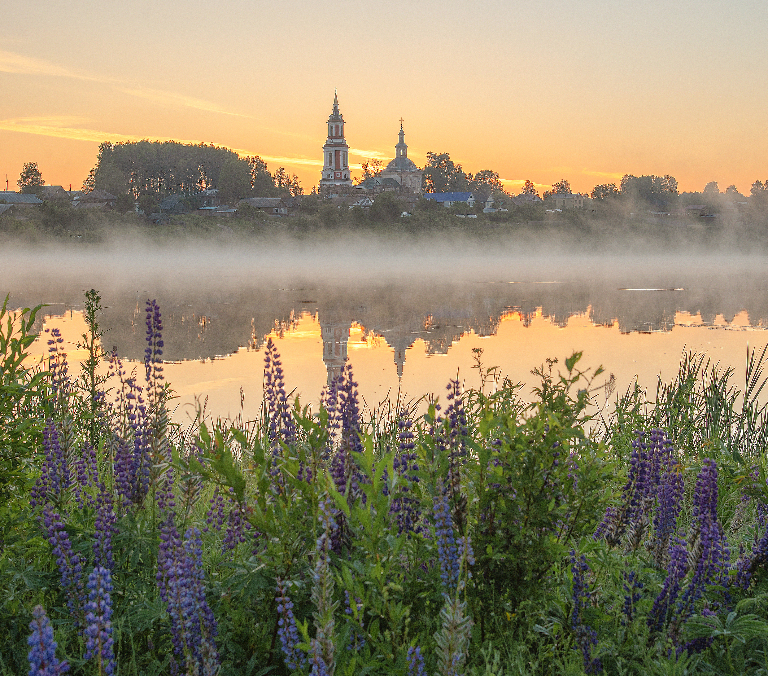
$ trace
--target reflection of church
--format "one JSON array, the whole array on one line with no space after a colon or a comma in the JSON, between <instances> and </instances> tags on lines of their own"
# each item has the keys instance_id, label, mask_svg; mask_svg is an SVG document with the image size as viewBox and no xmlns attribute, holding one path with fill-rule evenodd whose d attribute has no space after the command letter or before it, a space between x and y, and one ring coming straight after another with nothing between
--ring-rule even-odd
<instances>
[{"instance_id":1,"label":"reflection of church","mask_svg":"<svg viewBox=\"0 0 768 676\"><path fill-rule=\"evenodd\" d=\"M349 147L345 138L343 116L339 109L338 97L335 93L332 111L327 123L328 133L323 149L323 167L319 186L321 194L329 195L352 187L349 164ZM395 156L383 171L361 183L356 187L371 192L378 193L388 190L411 193L421 193L423 171L406 155L408 147L404 137L403 120L401 117L398 143L395 147Z\"/></svg>"},{"instance_id":2,"label":"reflection of church","mask_svg":"<svg viewBox=\"0 0 768 676\"><path fill-rule=\"evenodd\" d=\"M326 322L320 321L323 346L323 361L327 370L327 384L330 386L333 380L339 376L344 365L347 359L347 351L351 325L350 321L336 321Z\"/></svg>"}]
</instances>

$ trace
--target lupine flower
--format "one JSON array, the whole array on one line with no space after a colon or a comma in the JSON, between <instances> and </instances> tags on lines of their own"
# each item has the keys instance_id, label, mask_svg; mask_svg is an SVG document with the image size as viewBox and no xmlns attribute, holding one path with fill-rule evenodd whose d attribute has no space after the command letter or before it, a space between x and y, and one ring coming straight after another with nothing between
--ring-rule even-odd
<instances>
[{"instance_id":1,"label":"lupine flower","mask_svg":"<svg viewBox=\"0 0 768 676\"><path fill-rule=\"evenodd\" d=\"M60 515L50 507L50 505L46 505L43 511L43 524L47 532L48 540L52 548L60 574L61 586L66 594L68 607L79 625L85 598L83 580L83 562L79 554L74 552Z\"/></svg>"},{"instance_id":2,"label":"lupine flower","mask_svg":"<svg viewBox=\"0 0 768 676\"><path fill-rule=\"evenodd\" d=\"M87 587L89 591L89 599L86 605L86 626L85 630L86 646L85 659L93 659L97 664L98 674L110 675L114 673L114 656L111 621L112 611L110 592L112 591L111 576L108 569L97 566L89 576Z\"/></svg>"},{"instance_id":3,"label":"lupine flower","mask_svg":"<svg viewBox=\"0 0 768 676\"><path fill-rule=\"evenodd\" d=\"M437 494L433 507L433 516L435 523L435 532L438 551L438 558L440 566L440 575L444 592L451 596L458 586L460 566L459 549L456 542L448 495L443 487L442 480L438 480Z\"/></svg>"},{"instance_id":4,"label":"lupine flower","mask_svg":"<svg viewBox=\"0 0 768 676\"><path fill-rule=\"evenodd\" d=\"M622 623L628 623L633 621L636 605L641 599L641 591L644 586L639 580L638 576L634 570L628 573L624 573L623 589L625 593L623 611L624 619Z\"/></svg>"},{"instance_id":5,"label":"lupine flower","mask_svg":"<svg viewBox=\"0 0 768 676\"><path fill-rule=\"evenodd\" d=\"M48 341L48 355L49 371L51 375L50 381L54 400L57 404L62 404L71 389L71 383L68 370L67 355L63 348L63 339L58 328L46 329L45 332L50 334Z\"/></svg>"},{"instance_id":6,"label":"lupine flower","mask_svg":"<svg viewBox=\"0 0 768 676\"><path fill-rule=\"evenodd\" d=\"M300 640L293 610L293 604L286 592L286 584L278 577L277 587L278 636L280 640L286 667L291 673L306 666L306 656L299 647Z\"/></svg>"},{"instance_id":7,"label":"lupine flower","mask_svg":"<svg viewBox=\"0 0 768 676\"><path fill-rule=\"evenodd\" d=\"M60 442L59 432L53 420L49 418L46 423L43 434L43 442L45 454L40 475L32 489L30 502L32 506L42 506L47 503L60 504L63 498L65 491L69 489L71 480L66 454Z\"/></svg>"},{"instance_id":8,"label":"lupine flower","mask_svg":"<svg viewBox=\"0 0 768 676\"><path fill-rule=\"evenodd\" d=\"M358 484L361 478L358 471L352 454L362 452L360 409L358 400L357 385L354 381L351 367L348 363L343 366L340 374L333 385L336 390L340 436L339 444L331 464L331 472L337 489L341 494L346 491L348 482L350 485L350 495L355 496L359 494Z\"/></svg>"},{"instance_id":9,"label":"lupine flower","mask_svg":"<svg viewBox=\"0 0 768 676\"><path fill-rule=\"evenodd\" d=\"M93 500L89 493L85 492L87 488L91 488L98 479L98 470L97 465L96 452L93 446L86 442L81 447L80 452L75 459L73 468L76 476L76 480L74 486L75 497L78 503L78 507L82 510L86 504L93 507Z\"/></svg>"},{"instance_id":10,"label":"lupine flower","mask_svg":"<svg viewBox=\"0 0 768 676\"><path fill-rule=\"evenodd\" d=\"M461 481L460 472L463 461L467 454L466 443L468 436L466 415L461 397L459 380L449 380L447 399L449 403L444 415L447 422L447 430L448 436L447 443L449 455L448 486L454 500L459 499L461 488Z\"/></svg>"},{"instance_id":11,"label":"lupine flower","mask_svg":"<svg viewBox=\"0 0 768 676\"><path fill-rule=\"evenodd\" d=\"M321 643L318 639L312 639L311 643L310 660L311 667L310 676L332 676L332 672L328 667L323 656L323 647Z\"/></svg>"},{"instance_id":12,"label":"lupine flower","mask_svg":"<svg viewBox=\"0 0 768 676\"><path fill-rule=\"evenodd\" d=\"M647 619L647 623L651 630L659 632L666 625L679 593L688 570L688 553L684 542L678 538L674 538L670 544L669 561L667 569L667 576L661 591L655 600L651 611Z\"/></svg>"},{"instance_id":13,"label":"lupine flower","mask_svg":"<svg viewBox=\"0 0 768 676\"><path fill-rule=\"evenodd\" d=\"M407 653L408 667L407 676L427 676L423 657L419 646L410 646Z\"/></svg>"},{"instance_id":14,"label":"lupine flower","mask_svg":"<svg viewBox=\"0 0 768 676\"><path fill-rule=\"evenodd\" d=\"M684 492L684 485L682 473L679 461L671 455L667 457L658 488L658 504L653 523L653 542L651 548L655 555L657 563L661 565L665 563L665 556L669 549L669 541L677 529L677 518L682 508Z\"/></svg>"},{"instance_id":15,"label":"lupine flower","mask_svg":"<svg viewBox=\"0 0 768 676\"><path fill-rule=\"evenodd\" d=\"M398 534L416 532L420 514L418 508L418 500L410 494L413 486L419 481L417 474L419 468L413 442L412 420L406 417L401 410L398 419L398 452L394 460L393 469L400 480L390 506L390 512L395 518L398 528Z\"/></svg>"},{"instance_id":16,"label":"lupine flower","mask_svg":"<svg viewBox=\"0 0 768 676\"><path fill-rule=\"evenodd\" d=\"M117 519L113 505L112 493L106 489L106 487L102 482L97 498L97 502L93 550L94 554L94 566L102 567L111 571L113 567L112 537L117 531L116 523Z\"/></svg>"},{"instance_id":17,"label":"lupine flower","mask_svg":"<svg viewBox=\"0 0 768 676\"><path fill-rule=\"evenodd\" d=\"M146 338L147 346L145 350L145 367L148 390L152 391L162 387L161 382L164 378L163 374L162 359L164 343L162 339L162 321L159 306L155 300L146 300Z\"/></svg>"},{"instance_id":18,"label":"lupine flower","mask_svg":"<svg viewBox=\"0 0 768 676\"><path fill-rule=\"evenodd\" d=\"M323 673L322 668L332 675L335 669L335 624L334 613L338 603L333 600L334 588L334 580L330 565L330 555L333 532L337 527L332 515L330 499L326 498L319 503L321 533L316 544L316 556L311 597L316 609L313 615L316 633L310 657L312 665L312 673Z\"/></svg>"},{"instance_id":19,"label":"lupine flower","mask_svg":"<svg viewBox=\"0 0 768 676\"><path fill-rule=\"evenodd\" d=\"M29 676L56 676L67 672L69 668L68 662L59 662L55 654L57 646L49 620L42 606L38 605L33 609L33 618L29 626L31 633L27 641L30 648L28 655L29 671Z\"/></svg>"},{"instance_id":20,"label":"lupine flower","mask_svg":"<svg viewBox=\"0 0 768 676\"><path fill-rule=\"evenodd\" d=\"M270 336L267 343L265 351L264 386L264 397L269 423L269 440L273 449L279 446L280 441L290 446L296 441L296 428L285 388L284 376L281 359L276 346Z\"/></svg>"},{"instance_id":21,"label":"lupine flower","mask_svg":"<svg viewBox=\"0 0 768 676\"><path fill-rule=\"evenodd\" d=\"M246 504L235 501L231 501L232 506L229 513L227 524L227 529L223 540L222 547L222 551L230 551L236 548L238 544L245 543L247 540L245 532L251 530L252 526L246 517Z\"/></svg>"},{"instance_id":22,"label":"lupine flower","mask_svg":"<svg viewBox=\"0 0 768 676\"><path fill-rule=\"evenodd\" d=\"M588 586L585 578L589 568L584 555L577 559L574 550L571 550L570 558L571 558L573 582L572 597L571 627L576 640L576 647L581 650L585 672L589 674L602 672L603 668L599 658L592 658L592 648L598 643L596 631L584 622L583 611L588 606L589 592Z\"/></svg>"},{"instance_id":23,"label":"lupine flower","mask_svg":"<svg viewBox=\"0 0 768 676\"><path fill-rule=\"evenodd\" d=\"M639 546L650 522L654 505L658 504L656 519L655 547L660 557L665 555L667 542L676 524L676 517L680 507L682 478L677 470L678 465L670 440L662 430L653 430L649 433L640 431L633 442L626 485L622 489L622 501L618 507L609 507L604 518L593 537L597 538L604 537L611 546L617 544L628 531L628 548L635 549Z\"/></svg>"}]
</instances>

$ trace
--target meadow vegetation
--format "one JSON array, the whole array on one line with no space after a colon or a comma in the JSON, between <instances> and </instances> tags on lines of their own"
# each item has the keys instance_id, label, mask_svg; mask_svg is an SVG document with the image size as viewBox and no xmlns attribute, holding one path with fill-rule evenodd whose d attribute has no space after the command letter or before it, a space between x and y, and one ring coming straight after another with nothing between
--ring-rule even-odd
<instances>
[{"instance_id":1,"label":"meadow vegetation","mask_svg":"<svg viewBox=\"0 0 768 676\"><path fill-rule=\"evenodd\" d=\"M536 401L526 404L518 386L478 360L477 389L461 391L456 381L421 407L410 401L373 411L361 409L350 365L323 394L320 410L312 411L285 391L280 355L271 340L265 348L264 404L258 421L203 420L184 429L168 421L173 389L163 378L162 316L155 301L146 302L147 344L141 379L118 355L101 352L100 296L93 290L86 297L87 330L79 344L89 354L79 373L71 373L56 330L48 332L49 357L37 368L25 361L37 309L0 313L0 658L0 674L238 674L423 674L768 674L768 485L766 481L768 413L761 401L765 350L751 355L743 387L701 355L686 355L676 378L648 395L635 386L620 394L611 410L596 408L595 371L582 368L579 353L534 370Z\"/></svg>"}]
</instances>

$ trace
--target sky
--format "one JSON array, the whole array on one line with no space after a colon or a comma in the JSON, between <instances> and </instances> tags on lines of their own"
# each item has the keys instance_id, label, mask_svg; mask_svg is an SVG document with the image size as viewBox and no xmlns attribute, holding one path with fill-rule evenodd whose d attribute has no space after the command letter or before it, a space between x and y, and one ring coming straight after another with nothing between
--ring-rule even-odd
<instances>
[{"instance_id":1,"label":"sky","mask_svg":"<svg viewBox=\"0 0 768 676\"><path fill-rule=\"evenodd\" d=\"M0 178L14 190L24 162L37 162L46 183L78 189L96 161L99 143L146 139L213 143L265 159L272 172L281 166L298 175L306 192L319 182L324 142L335 89L345 121L354 177L367 159L392 159L402 116L411 159L423 167L428 151L446 152L468 172L496 170L510 192L519 193L526 178L542 189L565 177L575 191L590 192L596 184L619 182L623 174L675 175L682 191L699 191L712 180L724 191L732 183L745 195L754 181L768 179L768 2L577 0L376 1L254 0L4 0L0 55Z\"/></svg>"}]
</instances>

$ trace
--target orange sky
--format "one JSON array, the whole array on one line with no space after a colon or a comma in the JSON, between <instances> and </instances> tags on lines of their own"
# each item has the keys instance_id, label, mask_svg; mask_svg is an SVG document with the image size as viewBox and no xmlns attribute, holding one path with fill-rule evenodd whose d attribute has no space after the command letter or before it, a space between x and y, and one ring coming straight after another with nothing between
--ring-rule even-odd
<instances>
[{"instance_id":1,"label":"orange sky","mask_svg":"<svg viewBox=\"0 0 768 676\"><path fill-rule=\"evenodd\" d=\"M79 188L96 158L98 142L147 138L212 142L267 159L271 171L282 165L299 175L306 192L317 183L334 88L338 88L353 165L371 157L392 158L402 115L411 158L422 166L428 151L447 152L469 172L493 168L516 193L526 178L543 187L566 177L575 190L589 191L598 183L618 181L623 174L673 174L683 190L699 190L714 179L723 191L731 183L747 194L753 181L768 179L766 120L768 108L768 4L753 2L727 4L712 0L629 3L602 0L514 2L507 0L394 2L284 0L276 4L240 0L112 3L93 0L5 0L0 48L0 176L13 190L24 162L36 160L47 183Z\"/></svg>"}]
</instances>

